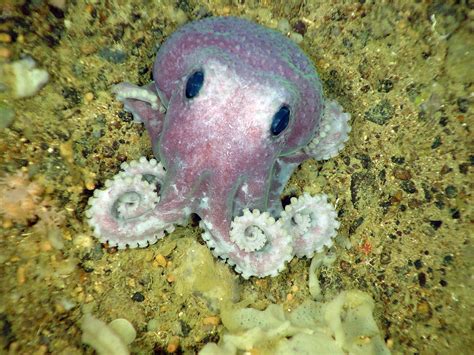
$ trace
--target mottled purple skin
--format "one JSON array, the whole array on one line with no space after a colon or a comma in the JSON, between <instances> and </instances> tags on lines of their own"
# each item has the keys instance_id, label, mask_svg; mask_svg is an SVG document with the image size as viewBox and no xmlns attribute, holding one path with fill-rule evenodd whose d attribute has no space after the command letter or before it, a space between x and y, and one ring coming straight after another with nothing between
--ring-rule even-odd
<instances>
[{"instance_id":1,"label":"mottled purple skin","mask_svg":"<svg viewBox=\"0 0 474 355\"><path fill-rule=\"evenodd\" d=\"M145 88L157 97L167 112L161 112L147 102L126 97L122 99L126 108L145 124L151 138L154 154L166 168L166 176L160 190L161 199L153 212L154 216L167 223L176 223L195 213L200 216L211 240L207 240L216 255L229 260L231 264L244 259L257 266L256 275L268 275L263 257L257 253L246 253L230 241L229 234L232 219L241 214L244 208L269 211L277 218L282 208L279 197L292 172L301 162L310 157L302 150L315 136L320 125L323 108L321 83L311 62L296 44L280 34L245 20L231 17L215 17L187 24L172 35L160 48L153 69L154 82ZM287 105L291 112L289 125L280 135L272 136L270 129L273 117L282 105ZM199 70L205 73L204 85L196 98L188 99L185 95L186 83L191 74ZM128 92L127 84L120 84L119 92Z\"/></svg>"}]
</instances>

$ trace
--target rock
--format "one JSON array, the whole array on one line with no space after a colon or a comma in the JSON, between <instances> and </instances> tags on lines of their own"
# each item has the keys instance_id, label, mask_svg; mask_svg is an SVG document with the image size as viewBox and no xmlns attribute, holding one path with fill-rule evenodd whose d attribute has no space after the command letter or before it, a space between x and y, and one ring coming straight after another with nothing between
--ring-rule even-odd
<instances>
[{"instance_id":1,"label":"rock","mask_svg":"<svg viewBox=\"0 0 474 355\"><path fill-rule=\"evenodd\" d=\"M37 68L37 63L30 57L28 57L14 62L5 66L3 70L2 81L0 84L5 84L13 90L14 97L18 98L22 98L34 96L49 80L49 75L46 70Z\"/></svg>"},{"instance_id":2,"label":"rock","mask_svg":"<svg viewBox=\"0 0 474 355\"><path fill-rule=\"evenodd\" d=\"M365 119L380 125L383 125L389 121L393 116L395 111L393 107L388 100L383 99L379 104L374 106L365 112Z\"/></svg>"},{"instance_id":3,"label":"rock","mask_svg":"<svg viewBox=\"0 0 474 355\"><path fill-rule=\"evenodd\" d=\"M127 59L127 53L121 50L114 50L107 47L106 47L99 50L99 56L104 59L112 63L117 64L124 63Z\"/></svg>"}]
</instances>

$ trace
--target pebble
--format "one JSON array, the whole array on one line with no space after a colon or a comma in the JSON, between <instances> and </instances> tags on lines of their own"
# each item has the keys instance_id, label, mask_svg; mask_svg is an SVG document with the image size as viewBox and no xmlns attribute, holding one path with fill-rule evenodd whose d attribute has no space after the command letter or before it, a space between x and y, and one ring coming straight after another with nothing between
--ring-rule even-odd
<instances>
[{"instance_id":1,"label":"pebble","mask_svg":"<svg viewBox=\"0 0 474 355\"><path fill-rule=\"evenodd\" d=\"M451 185L450 185L446 187L445 192L446 196L449 198L453 198L457 196L457 190L455 186Z\"/></svg>"},{"instance_id":2,"label":"pebble","mask_svg":"<svg viewBox=\"0 0 474 355\"><path fill-rule=\"evenodd\" d=\"M412 180L403 180L401 183L401 188L406 192L412 194L417 192L416 186Z\"/></svg>"},{"instance_id":3,"label":"pebble","mask_svg":"<svg viewBox=\"0 0 474 355\"><path fill-rule=\"evenodd\" d=\"M80 50L83 54L88 55L95 53L97 51L97 47L93 44L91 43L87 43L80 46Z\"/></svg>"},{"instance_id":4,"label":"pebble","mask_svg":"<svg viewBox=\"0 0 474 355\"><path fill-rule=\"evenodd\" d=\"M19 267L18 267L16 275L17 277L17 281L20 286L26 282L26 268L25 266L21 266Z\"/></svg>"},{"instance_id":5,"label":"pebble","mask_svg":"<svg viewBox=\"0 0 474 355\"><path fill-rule=\"evenodd\" d=\"M205 317L203 320L203 324L206 325L210 325L215 326L219 325L220 321L220 317L216 316L208 316L210 317Z\"/></svg>"},{"instance_id":6,"label":"pebble","mask_svg":"<svg viewBox=\"0 0 474 355\"><path fill-rule=\"evenodd\" d=\"M423 267L423 264L421 260L419 259L417 259L414 263L416 269L419 269Z\"/></svg>"},{"instance_id":7,"label":"pebble","mask_svg":"<svg viewBox=\"0 0 474 355\"><path fill-rule=\"evenodd\" d=\"M10 35L7 33L0 33L0 42L5 43L11 43L12 39Z\"/></svg>"},{"instance_id":8,"label":"pebble","mask_svg":"<svg viewBox=\"0 0 474 355\"><path fill-rule=\"evenodd\" d=\"M0 47L0 58L2 58L6 59L10 58L12 54L11 50L8 50L10 49L4 47Z\"/></svg>"},{"instance_id":9,"label":"pebble","mask_svg":"<svg viewBox=\"0 0 474 355\"><path fill-rule=\"evenodd\" d=\"M293 30L297 33L298 33L303 36L304 36L307 30L306 24L303 21L299 20L293 25Z\"/></svg>"},{"instance_id":10,"label":"pebble","mask_svg":"<svg viewBox=\"0 0 474 355\"><path fill-rule=\"evenodd\" d=\"M94 94L92 92L88 92L84 95L84 99L86 103L87 103L91 102L94 98Z\"/></svg>"},{"instance_id":11,"label":"pebble","mask_svg":"<svg viewBox=\"0 0 474 355\"><path fill-rule=\"evenodd\" d=\"M392 162L396 164L404 164L405 162L405 158L400 156L392 156L391 159Z\"/></svg>"},{"instance_id":12,"label":"pebble","mask_svg":"<svg viewBox=\"0 0 474 355\"><path fill-rule=\"evenodd\" d=\"M393 117L395 110L388 100L382 100L382 101L365 112L364 116L366 120L367 120L380 125L383 125L389 121Z\"/></svg>"},{"instance_id":13,"label":"pebble","mask_svg":"<svg viewBox=\"0 0 474 355\"><path fill-rule=\"evenodd\" d=\"M407 180L411 179L412 175L410 171L406 169L396 167L393 171L393 176L398 179L401 180Z\"/></svg>"},{"instance_id":14,"label":"pebble","mask_svg":"<svg viewBox=\"0 0 474 355\"><path fill-rule=\"evenodd\" d=\"M448 265L452 263L454 259L453 255L448 255L450 254L446 255L443 259L443 265Z\"/></svg>"},{"instance_id":15,"label":"pebble","mask_svg":"<svg viewBox=\"0 0 474 355\"><path fill-rule=\"evenodd\" d=\"M418 281L420 286L423 287L426 285L426 274L424 272L420 272L418 275Z\"/></svg>"},{"instance_id":16,"label":"pebble","mask_svg":"<svg viewBox=\"0 0 474 355\"><path fill-rule=\"evenodd\" d=\"M99 50L99 56L104 59L112 63L117 64L124 63L127 59L128 56L127 53L121 50L114 50L106 47Z\"/></svg>"},{"instance_id":17,"label":"pebble","mask_svg":"<svg viewBox=\"0 0 474 355\"><path fill-rule=\"evenodd\" d=\"M417 305L416 310L418 317L424 320L428 320L432 315L432 309L429 303L425 300L421 300Z\"/></svg>"},{"instance_id":18,"label":"pebble","mask_svg":"<svg viewBox=\"0 0 474 355\"><path fill-rule=\"evenodd\" d=\"M450 211L451 217L454 219L459 219L461 216L460 211L456 208L451 208Z\"/></svg>"},{"instance_id":19,"label":"pebble","mask_svg":"<svg viewBox=\"0 0 474 355\"><path fill-rule=\"evenodd\" d=\"M167 261L165 257L163 255L159 254L155 256L154 260L158 266L165 267L167 266Z\"/></svg>"},{"instance_id":20,"label":"pebble","mask_svg":"<svg viewBox=\"0 0 474 355\"><path fill-rule=\"evenodd\" d=\"M146 299L145 298L143 294L139 292L135 292L132 297L132 300L136 302L142 302Z\"/></svg>"},{"instance_id":21,"label":"pebble","mask_svg":"<svg viewBox=\"0 0 474 355\"><path fill-rule=\"evenodd\" d=\"M172 337L171 338L169 344L168 342L167 351L169 353L173 353L177 351L179 347L179 343L180 341L179 337L175 336L174 336Z\"/></svg>"},{"instance_id":22,"label":"pebble","mask_svg":"<svg viewBox=\"0 0 474 355\"><path fill-rule=\"evenodd\" d=\"M442 221L440 220L430 220L430 224L435 230L439 229L442 224Z\"/></svg>"},{"instance_id":23,"label":"pebble","mask_svg":"<svg viewBox=\"0 0 474 355\"><path fill-rule=\"evenodd\" d=\"M467 113L469 109L469 100L465 98L458 98L457 101L458 110L463 113Z\"/></svg>"},{"instance_id":24,"label":"pebble","mask_svg":"<svg viewBox=\"0 0 474 355\"><path fill-rule=\"evenodd\" d=\"M92 191L96 188L95 182L92 180L88 179L84 182L84 186L87 190Z\"/></svg>"}]
</instances>

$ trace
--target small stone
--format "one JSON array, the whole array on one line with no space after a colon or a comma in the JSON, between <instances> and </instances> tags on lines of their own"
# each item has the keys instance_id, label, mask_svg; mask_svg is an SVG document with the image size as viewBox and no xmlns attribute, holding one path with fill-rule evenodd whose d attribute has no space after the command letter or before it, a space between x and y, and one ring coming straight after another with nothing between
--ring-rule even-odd
<instances>
[{"instance_id":1,"label":"small stone","mask_svg":"<svg viewBox=\"0 0 474 355\"><path fill-rule=\"evenodd\" d=\"M393 170L393 176L396 178L400 180L408 180L412 178L412 175L410 171L409 170L397 167Z\"/></svg>"},{"instance_id":2,"label":"small stone","mask_svg":"<svg viewBox=\"0 0 474 355\"><path fill-rule=\"evenodd\" d=\"M451 208L450 211L451 217L454 219L459 219L461 217L460 212L457 208Z\"/></svg>"},{"instance_id":3,"label":"small stone","mask_svg":"<svg viewBox=\"0 0 474 355\"><path fill-rule=\"evenodd\" d=\"M450 185L446 187L445 192L446 196L449 198L453 198L457 196L457 190L455 186L451 185Z\"/></svg>"},{"instance_id":4,"label":"small stone","mask_svg":"<svg viewBox=\"0 0 474 355\"><path fill-rule=\"evenodd\" d=\"M49 80L49 75L46 70L37 68L37 63L30 57L26 57L26 58L16 61L11 64L11 68L14 76L14 93L15 97L20 98L30 97L36 94Z\"/></svg>"},{"instance_id":5,"label":"small stone","mask_svg":"<svg viewBox=\"0 0 474 355\"><path fill-rule=\"evenodd\" d=\"M17 283L20 285L23 285L26 281L26 268L25 266L22 266L18 267L16 275L17 279Z\"/></svg>"},{"instance_id":6,"label":"small stone","mask_svg":"<svg viewBox=\"0 0 474 355\"><path fill-rule=\"evenodd\" d=\"M445 166L444 164L440 171L440 174L445 175L453 170L451 169L453 168L451 168L445 164Z\"/></svg>"},{"instance_id":7,"label":"small stone","mask_svg":"<svg viewBox=\"0 0 474 355\"><path fill-rule=\"evenodd\" d=\"M187 337L190 333L192 331L192 327L184 321L181 319L180 318L179 322L181 330L181 334L185 337Z\"/></svg>"},{"instance_id":8,"label":"small stone","mask_svg":"<svg viewBox=\"0 0 474 355\"><path fill-rule=\"evenodd\" d=\"M11 34L6 33L2 33L4 32L0 33L0 42L5 43L11 43L12 39L10 35Z\"/></svg>"},{"instance_id":9,"label":"small stone","mask_svg":"<svg viewBox=\"0 0 474 355\"><path fill-rule=\"evenodd\" d=\"M468 174L469 170L469 168L470 164L465 162L466 163L461 163L459 166L459 172L465 175Z\"/></svg>"},{"instance_id":10,"label":"small stone","mask_svg":"<svg viewBox=\"0 0 474 355\"><path fill-rule=\"evenodd\" d=\"M458 98L457 101L458 108L460 112L465 113L467 113L469 108L469 103L468 99L464 98Z\"/></svg>"},{"instance_id":11,"label":"small stone","mask_svg":"<svg viewBox=\"0 0 474 355\"><path fill-rule=\"evenodd\" d=\"M426 274L422 272L421 271L418 275L418 280L419 284L421 287L425 287L426 283Z\"/></svg>"},{"instance_id":12,"label":"small stone","mask_svg":"<svg viewBox=\"0 0 474 355\"><path fill-rule=\"evenodd\" d=\"M96 188L95 182L93 180L89 179L88 179L84 182L84 186L87 190L92 191Z\"/></svg>"},{"instance_id":13,"label":"small stone","mask_svg":"<svg viewBox=\"0 0 474 355\"><path fill-rule=\"evenodd\" d=\"M421 260L419 259L417 259L414 263L416 269L419 269L423 267L423 264Z\"/></svg>"},{"instance_id":14,"label":"small stone","mask_svg":"<svg viewBox=\"0 0 474 355\"><path fill-rule=\"evenodd\" d=\"M154 259L157 265L163 267L163 268L166 267L167 263L167 261L165 257L163 255L159 254L154 258Z\"/></svg>"},{"instance_id":15,"label":"small stone","mask_svg":"<svg viewBox=\"0 0 474 355\"><path fill-rule=\"evenodd\" d=\"M89 42L84 44L79 47L81 52L86 55L89 55L94 53L97 51L97 47L92 43Z\"/></svg>"},{"instance_id":16,"label":"small stone","mask_svg":"<svg viewBox=\"0 0 474 355\"><path fill-rule=\"evenodd\" d=\"M356 159L360 160L361 164L364 169L369 169L372 165L371 157L366 154L360 153L356 153L355 156Z\"/></svg>"},{"instance_id":17,"label":"small stone","mask_svg":"<svg viewBox=\"0 0 474 355\"><path fill-rule=\"evenodd\" d=\"M12 53L10 49L4 47L0 47L0 58L7 59L11 57Z\"/></svg>"},{"instance_id":18,"label":"small stone","mask_svg":"<svg viewBox=\"0 0 474 355\"><path fill-rule=\"evenodd\" d=\"M412 180L406 180L401 182L401 188L406 192L412 194L417 192L416 186Z\"/></svg>"},{"instance_id":19,"label":"small stone","mask_svg":"<svg viewBox=\"0 0 474 355\"><path fill-rule=\"evenodd\" d=\"M449 265L453 262L454 258L453 255L446 255L443 259L443 265Z\"/></svg>"},{"instance_id":20,"label":"small stone","mask_svg":"<svg viewBox=\"0 0 474 355\"><path fill-rule=\"evenodd\" d=\"M87 103L91 102L94 98L94 94L92 92L88 92L84 95L84 99L86 103Z\"/></svg>"},{"instance_id":21,"label":"small stone","mask_svg":"<svg viewBox=\"0 0 474 355\"><path fill-rule=\"evenodd\" d=\"M442 142L440 137L438 135L433 141L432 145L431 146L432 149L435 149L442 145Z\"/></svg>"},{"instance_id":22,"label":"small stone","mask_svg":"<svg viewBox=\"0 0 474 355\"><path fill-rule=\"evenodd\" d=\"M171 338L169 344L168 342L167 351L169 353L174 353L178 350L180 341L179 337L175 336L174 336L172 337Z\"/></svg>"},{"instance_id":23,"label":"small stone","mask_svg":"<svg viewBox=\"0 0 474 355\"><path fill-rule=\"evenodd\" d=\"M442 225L442 221L438 220L430 220L430 224L435 230L440 229L438 228Z\"/></svg>"},{"instance_id":24,"label":"small stone","mask_svg":"<svg viewBox=\"0 0 474 355\"><path fill-rule=\"evenodd\" d=\"M379 81L377 90L380 92L388 93L389 92L393 89L393 82L389 79L384 79Z\"/></svg>"},{"instance_id":25,"label":"small stone","mask_svg":"<svg viewBox=\"0 0 474 355\"><path fill-rule=\"evenodd\" d=\"M303 36L304 36L307 30L307 26L306 25L303 21L299 20L297 22L293 24L293 30L297 33L298 33Z\"/></svg>"},{"instance_id":26,"label":"small stone","mask_svg":"<svg viewBox=\"0 0 474 355\"><path fill-rule=\"evenodd\" d=\"M449 122L448 117L444 116L440 118L439 121L440 126L445 127L448 123Z\"/></svg>"},{"instance_id":27,"label":"small stone","mask_svg":"<svg viewBox=\"0 0 474 355\"><path fill-rule=\"evenodd\" d=\"M395 110L388 100L384 99L378 104L374 106L367 111L366 111L364 116L366 120L367 120L380 125L383 125L389 121L393 117Z\"/></svg>"},{"instance_id":28,"label":"small stone","mask_svg":"<svg viewBox=\"0 0 474 355\"><path fill-rule=\"evenodd\" d=\"M132 300L136 302L142 302L146 299L145 298L143 294L139 292L135 292L132 297Z\"/></svg>"},{"instance_id":29,"label":"small stone","mask_svg":"<svg viewBox=\"0 0 474 355\"><path fill-rule=\"evenodd\" d=\"M99 56L104 59L112 63L117 64L123 63L127 60L128 56L127 53L121 50L114 50L106 47L99 50Z\"/></svg>"},{"instance_id":30,"label":"small stone","mask_svg":"<svg viewBox=\"0 0 474 355\"><path fill-rule=\"evenodd\" d=\"M432 316L432 309L429 303L425 300L421 300L417 305L416 309L417 315L419 318L423 320L427 320L431 318Z\"/></svg>"},{"instance_id":31,"label":"small stone","mask_svg":"<svg viewBox=\"0 0 474 355\"><path fill-rule=\"evenodd\" d=\"M405 158L403 157L392 156L391 159L392 162L396 164L400 165L405 163Z\"/></svg>"},{"instance_id":32,"label":"small stone","mask_svg":"<svg viewBox=\"0 0 474 355\"><path fill-rule=\"evenodd\" d=\"M40 250L44 252L47 252L52 250L53 248L50 242L46 240L40 243Z\"/></svg>"},{"instance_id":33,"label":"small stone","mask_svg":"<svg viewBox=\"0 0 474 355\"><path fill-rule=\"evenodd\" d=\"M403 197L403 192L399 190L393 194L390 199L390 202L393 204L398 204L402 201Z\"/></svg>"},{"instance_id":34,"label":"small stone","mask_svg":"<svg viewBox=\"0 0 474 355\"><path fill-rule=\"evenodd\" d=\"M203 325L210 325L215 326L219 325L220 321L220 317L216 316L208 316L210 317L205 317L203 320Z\"/></svg>"},{"instance_id":35,"label":"small stone","mask_svg":"<svg viewBox=\"0 0 474 355\"><path fill-rule=\"evenodd\" d=\"M340 263L340 268L345 271L347 272L351 270L351 267L350 263L344 260L343 259Z\"/></svg>"}]
</instances>

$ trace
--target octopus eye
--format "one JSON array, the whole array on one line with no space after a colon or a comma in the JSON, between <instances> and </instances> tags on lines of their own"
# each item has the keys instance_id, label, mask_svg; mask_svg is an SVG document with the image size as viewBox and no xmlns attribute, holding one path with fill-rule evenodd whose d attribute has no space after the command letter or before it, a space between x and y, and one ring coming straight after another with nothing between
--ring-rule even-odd
<instances>
[{"instance_id":1,"label":"octopus eye","mask_svg":"<svg viewBox=\"0 0 474 355\"><path fill-rule=\"evenodd\" d=\"M196 97L201 89L203 85L204 79L204 75L203 71L196 71L187 79L185 94L188 99Z\"/></svg>"},{"instance_id":2,"label":"octopus eye","mask_svg":"<svg viewBox=\"0 0 474 355\"><path fill-rule=\"evenodd\" d=\"M289 107L287 106L282 106L275 114L272 121L271 126L271 131L272 135L276 136L278 135L286 129L289 123L290 111Z\"/></svg>"}]
</instances>

